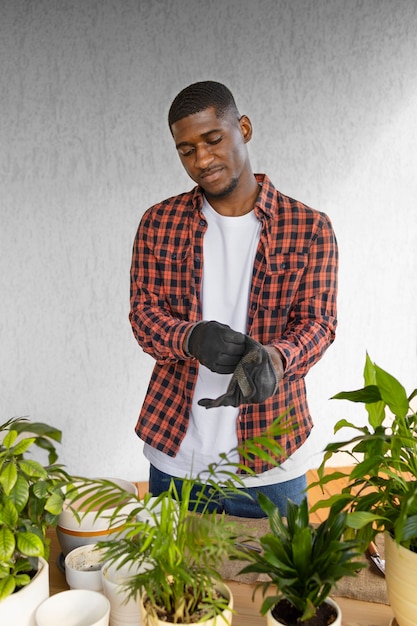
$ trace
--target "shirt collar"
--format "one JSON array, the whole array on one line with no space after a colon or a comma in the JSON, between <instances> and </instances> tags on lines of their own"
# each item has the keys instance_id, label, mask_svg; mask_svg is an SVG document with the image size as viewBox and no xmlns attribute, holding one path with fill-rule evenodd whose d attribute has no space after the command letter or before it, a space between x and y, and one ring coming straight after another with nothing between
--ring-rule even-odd
<instances>
[{"instance_id":1,"label":"shirt collar","mask_svg":"<svg viewBox=\"0 0 417 626\"><path fill-rule=\"evenodd\" d=\"M255 173L256 180L260 186L260 192L254 207L256 214L260 211L270 218L273 214L274 197L277 192L267 175ZM193 190L193 201L195 209L200 210L202 209L204 197L202 187L196 186Z\"/></svg>"}]
</instances>

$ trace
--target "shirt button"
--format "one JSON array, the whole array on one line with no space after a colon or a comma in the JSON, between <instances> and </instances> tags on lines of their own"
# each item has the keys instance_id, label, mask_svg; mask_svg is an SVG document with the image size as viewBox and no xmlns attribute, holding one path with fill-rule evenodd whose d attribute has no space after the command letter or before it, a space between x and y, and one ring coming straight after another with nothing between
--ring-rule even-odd
<instances>
[{"instance_id":1,"label":"shirt button","mask_svg":"<svg viewBox=\"0 0 417 626\"><path fill-rule=\"evenodd\" d=\"M206 224L205 220L201 219L200 222L200 226L204 227Z\"/></svg>"},{"instance_id":2,"label":"shirt button","mask_svg":"<svg viewBox=\"0 0 417 626\"><path fill-rule=\"evenodd\" d=\"M176 253L172 253L171 257L173 259L171 260L175 260L177 259L177 255Z\"/></svg>"},{"instance_id":3,"label":"shirt button","mask_svg":"<svg viewBox=\"0 0 417 626\"><path fill-rule=\"evenodd\" d=\"M200 258L201 257L197 256L195 258L196 265L197 263L199 266L200 262Z\"/></svg>"}]
</instances>

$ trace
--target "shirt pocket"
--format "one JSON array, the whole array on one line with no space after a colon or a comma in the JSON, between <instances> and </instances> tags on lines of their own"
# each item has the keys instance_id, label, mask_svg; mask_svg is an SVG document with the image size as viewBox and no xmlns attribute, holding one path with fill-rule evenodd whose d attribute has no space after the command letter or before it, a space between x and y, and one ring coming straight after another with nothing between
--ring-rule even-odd
<instances>
[{"instance_id":1,"label":"shirt pocket","mask_svg":"<svg viewBox=\"0 0 417 626\"><path fill-rule=\"evenodd\" d=\"M261 305L264 309L273 310L279 310L282 314L288 311L299 293L300 284L308 262L308 253L301 253L292 252L290 253L278 253L270 255L266 273L262 292Z\"/></svg>"},{"instance_id":2,"label":"shirt pocket","mask_svg":"<svg viewBox=\"0 0 417 626\"><path fill-rule=\"evenodd\" d=\"M168 307L173 316L182 319L188 319L190 307L190 286L192 273L191 264L191 252L189 247L180 248L174 249L172 246L160 245L154 248L154 253L158 269L158 279L159 287L164 306Z\"/></svg>"}]
</instances>

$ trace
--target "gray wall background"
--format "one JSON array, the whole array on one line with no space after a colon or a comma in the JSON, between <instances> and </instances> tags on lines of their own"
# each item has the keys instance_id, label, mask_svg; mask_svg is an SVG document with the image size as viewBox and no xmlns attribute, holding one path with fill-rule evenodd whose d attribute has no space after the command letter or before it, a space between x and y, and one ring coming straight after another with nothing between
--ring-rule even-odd
<instances>
[{"instance_id":1,"label":"gray wall background","mask_svg":"<svg viewBox=\"0 0 417 626\"><path fill-rule=\"evenodd\" d=\"M365 353L402 380L409 392L416 386L417 362L416 251L417 229L417 2L408 0L0 0L0 416L0 422L18 414L52 423L64 431L60 459L73 473L147 479L147 464L133 430L153 363L135 343L128 321L130 256L133 238L141 215L148 205L193 186L179 164L166 123L167 109L177 92L191 82L206 79L224 81L234 92L240 111L249 115L255 128L250 150L254 170L266 172L281 191L330 214L338 237L341 254L338 338L327 354L308 376L311 409L317 425L316 437L318 449L332 436L333 422L342 415L362 419L347 404L328 400L336 392L361 386Z\"/></svg>"}]
</instances>

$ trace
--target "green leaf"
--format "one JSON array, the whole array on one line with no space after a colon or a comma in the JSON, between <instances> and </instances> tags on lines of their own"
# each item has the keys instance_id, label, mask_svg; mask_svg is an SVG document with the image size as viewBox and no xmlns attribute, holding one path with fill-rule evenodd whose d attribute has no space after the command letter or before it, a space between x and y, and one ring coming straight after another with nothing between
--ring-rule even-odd
<instances>
[{"instance_id":1,"label":"green leaf","mask_svg":"<svg viewBox=\"0 0 417 626\"><path fill-rule=\"evenodd\" d=\"M5 465L5 466L2 470L0 476L0 484L3 488L5 494L9 495L15 484L17 479L17 470L15 464L11 461Z\"/></svg>"},{"instance_id":2,"label":"green leaf","mask_svg":"<svg viewBox=\"0 0 417 626\"><path fill-rule=\"evenodd\" d=\"M368 403L378 402L382 399L379 388L375 385L370 385L360 389L352 391L343 391L336 394L330 399L341 399L348 400L353 402Z\"/></svg>"},{"instance_id":3,"label":"green leaf","mask_svg":"<svg viewBox=\"0 0 417 626\"><path fill-rule=\"evenodd\" d=\"M53 515L59 515L62 511L64 499L59 493L53 493L47 500L44 508Z\"/></svg>"},{"instance_id":4,"label":"green leaf","mask_svg":"<svg viewBox=\"0 0 417 626\"><path fill-rule=\"evenodd\" d=\"M375 521L381 517L379 516L368 512L362 511L355 511L355 512L348 514L346 520L346 525L351 528L355 529L359 529Z\"/></svg>"},{"instance_id":5,"label":"green leaf","mask_svg":"<svg viewBox=\"0 0 417 626\"><path fill-rule=\"evenodd\" d=\"M383 400L394 414L400 417L406 417L409 407L407 394L404 388L398 380L393 376L378 366L376 364L376 381Z\"/></svg>"},{"instance_id":6,"label":"green leaf","mask_svg":"<svg viewBox=\"0 0 417 626\"><path fill-rule=\"evenodd\" d=\"M9 528L2 526L4 527L0 527L0 561L8 561L13 555L16 546L14 535Z\"/></svg>"},{"instance_id":7,"label":"green leaf","mask_svg":"<svg viewBox=\"0 0 417 626\"><path fill-rule=\"evenodd\" d=\"M20 470L24 472L28 476L34 478L47 478L47 473L45 469L39 462L33 460L23 459L19 459L18 463Z\"/></svg>"},{"instance_id":8,"label":"green leaf","mask_svg":"<svg viewBox=\"0 0 417 626\"><path fill-rule=\"evenodd\" d=\"M16 526L18 519L18 513L14 504L12 500L6 500L1 510L0 521L7 526L12 527Z\"/></svg>"},{"instance_id":9,"label":"green leaf","mask_svg":"<svg viewBox=\"0 0 417 626\"><path fill-rule=\"evenodd\" d=\"M12 448L13 445L17 437L17 431L13 430L9 430L3 439L2 444L4 448L8 449Z\"/></svg>"},{"instance_id":10,"label":"green leaf","mask_svg":"<svg viewBox=\"0 0 417 626\"><path fill-rule=\"evenodd\" d=\"M294 536L292 549L293 551L294 564L298 571L298 575L302 578L306 577L310 564L312 549L312 536L309 528L304 528Z\"/></svg>"},{"instance_id":11,"label":"green leaf","mask_svg":"<svg viewBox=\"0 0 417 626\"><path fill-rule=\"evenodd\" d=\"M34 557L39 556L44 556L44 545L41 539L36 534L29 532L18 533L17 540L17 546L20 552L25 555Z\"/></svg>"},{"instance_id":12,"label":"green leaf","mask_svg":"<svg viewBox=\"0 0 417 626\"><path fill-rule=\"evenodd\" d=\"M15 584L14 577L10 575L6 577L1 579L0 580L0 602L2 601L13 593L15 589Z\"/></svg>"},{"instance_id":13,"label":"green leaf","mask_svg":"<svg viewBox=\"0 0 417 626\"><path fill-rule=\"evenodd\" d=\"M29 497L29 484L22 475L19 475L13 488L9 495L15 506L18 512L22 511L28 501Z\"/></svg>"},{"instance_id":14,"label":"green leaf","mask_svg":"<svg viewBox=\"0 0 417 626\"><path fill-rule=\"evenodd\" d=\"M13 449L13 453L15 456L22 455L32 446L35 440L35 438L26 438L21 440L17 443Z\"/></svg>"}]
</instances>

